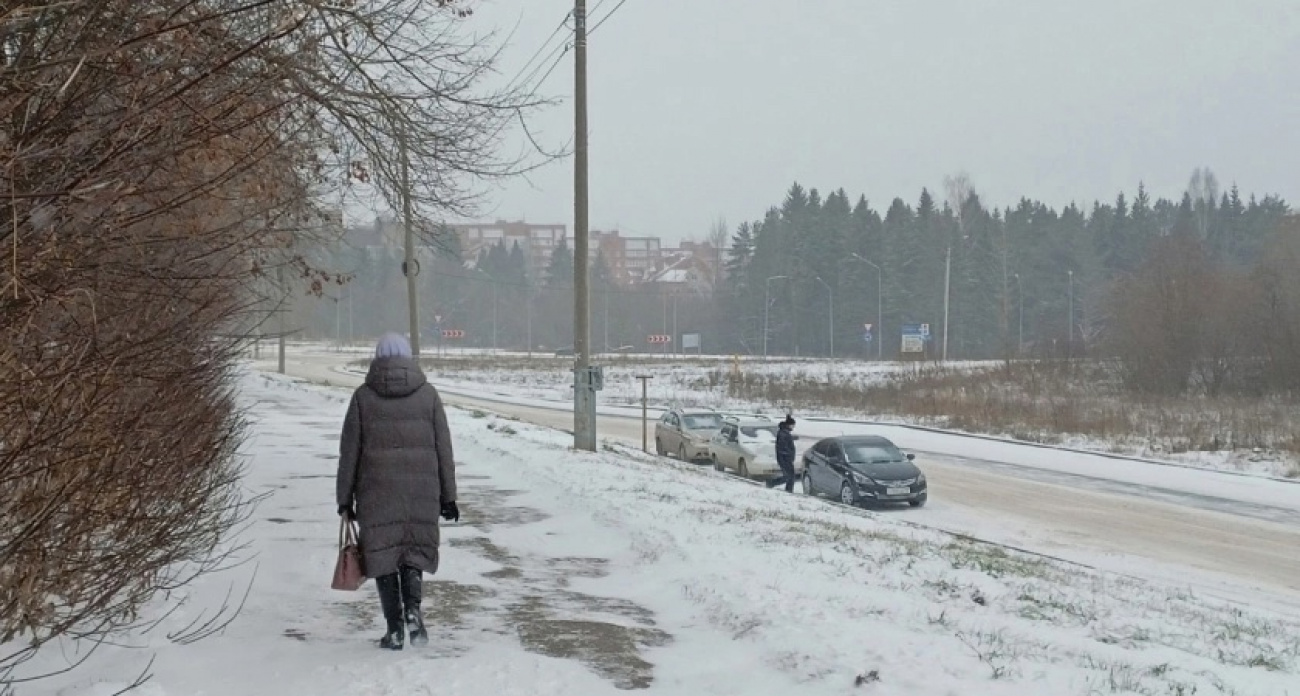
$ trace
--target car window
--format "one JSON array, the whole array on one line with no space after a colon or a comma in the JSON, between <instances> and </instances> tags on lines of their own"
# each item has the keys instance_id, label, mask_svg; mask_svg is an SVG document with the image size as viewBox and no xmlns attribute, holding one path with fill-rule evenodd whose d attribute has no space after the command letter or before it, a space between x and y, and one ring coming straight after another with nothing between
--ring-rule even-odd
<instances>
[{"instance_id":1,"label":"car window","mask_svg":"<svg viewBox=\"0 0 1300 696\"><path fill-rule=\"evenodd\" d=\"M824 456L826 454L828 443L826 440L822 440L813 445L812 449L816 454Z\"/></svg>"},{"instance_id":2,"label":"car window","mask_svg":"<svg viewBox=\"0 0 1300 696\"><path fill-rule=\"evenodd\" d=\"M747 443L770 443L775 442L776 438L775 428L765 426L746 426L739 429L741 435L740 439Z\"/></svg>"},{"instance_id":3,"label":"car window","mask_svg":"<svg viewBox=\"0 0 1300 696\"><path fill-rule=\"evenodd\" d=\"M876 463L887 463L904 459L902 452L896 447L891 444L859 444L851 443L846 447L847 461L855 463L871 464Z\"/></svg>"},{"instance_id":4,"label":"car window","mask_svg":"<svg viewBox=\"0 0 1300 696\"><path fill-rule=\"evenodd\" d=\"M684 428L695 430L701 430L716 429L721 427L723 423L722 417L717 414L692 414L683 416Z\"/></svg>"},{"instance_id":5,"label":"car window","mask_svg":"<svg viewBox=\"0 0 1300 696\"><path fill-rule=\"evenodd\" d=\"M666 412L660 417L660 422L666 424L670 423L672 415L670 412Z\"/></svg>"},{"instance_id":6,"label":"car window","mask_svg":"<svg viewBox=\"0 0 1300 696\"><path fill-rule=\"evenodd\" d=\"M725 440L730 441L734 441L736 434L736 427L733 425L727 425L723 427L721 432Z\"/></svg>"}]
</instances>

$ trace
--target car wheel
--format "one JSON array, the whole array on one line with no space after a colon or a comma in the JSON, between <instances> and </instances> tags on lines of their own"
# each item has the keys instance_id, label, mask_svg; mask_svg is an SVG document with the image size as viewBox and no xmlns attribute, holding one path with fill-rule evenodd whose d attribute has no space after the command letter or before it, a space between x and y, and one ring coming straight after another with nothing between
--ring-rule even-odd
<instances>
[{"instance_id":1,"label":"car wheel","mask_svg":"<svg viewBox=\"0 0 1300 696\"><path fill-rule=\"evenodd\" d=\"M921 499L913 500L909 501L909 505L912 507L917 508L924 506L927 502L927 498L919 498Z\"/></svg>"},{"instance_id":2,"label":"car wheel","mask_svg":"<svg viewBox=\"0 0 1300 696\"><path fill-rule=\"evenodd\" d=\"M813 487L810 475L805 470L805 472L802 478L802 490L805 495L809 496L813 495Z\"/></svg>"},{"instance_id":3,"label":"car wheel","mask_svg":"<svg viewBox=\"0 0 1300 696\"><path fill-rule=\"evenodd\" d=\"M856 501L849 483L846 482L842 484L840 498L842 503L846 505L854 505Z\"/></svg>"},{"instance_id":4,"label":"car wheel","mask_svg":"<svg viewBox=\"0 0 1300 696\"><path fill-rule=\"evenodd\" d=\"M741 459L738 462L738 473L741 477L746 479L750 478L750 477L745 460Z\"/></svg>"},{"instance_id":5,"label":"car wheel","mask_svg":"<svg viewBox=\"0 0 1300 696\"><path fill-rule=\"evenodd\" d=\"M665 451L660 440L657 437L655 440L656 454L659 456L665 456Z\"/></svg>"},{"instance_id":6,"label":"car wheel","mask_svg":"<svg viewBox=\"0 0 1300 696\"><path fill-rule=\"evenodd\" d=\"M680 461L684 462L688 461L686 455L686 450L683 443L683 445L679 446L678 457Z\"/></svg>"}]
</instances>

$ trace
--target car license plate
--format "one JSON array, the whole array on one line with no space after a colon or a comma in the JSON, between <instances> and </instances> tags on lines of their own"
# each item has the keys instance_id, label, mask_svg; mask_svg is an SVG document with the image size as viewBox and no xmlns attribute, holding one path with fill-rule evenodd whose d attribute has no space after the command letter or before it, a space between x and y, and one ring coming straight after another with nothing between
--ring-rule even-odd
<instances>
[{"instance_id":1,"label":"car license plate","mask_svg":"<svg viewBox=\"0 0 1300 696\"><path fill-rule=\"evenodd\" d=\"M890 487L886 489L887 495L905 495L910 493L910 487Z\"/></svg>"}]
</instances>

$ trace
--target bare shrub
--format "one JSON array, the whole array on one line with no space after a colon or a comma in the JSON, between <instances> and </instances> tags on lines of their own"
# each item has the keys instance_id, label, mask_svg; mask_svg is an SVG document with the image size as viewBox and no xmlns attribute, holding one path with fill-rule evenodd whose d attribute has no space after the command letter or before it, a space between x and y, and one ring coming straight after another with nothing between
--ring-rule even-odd
<instances>
[{"instance_id":1,"label":"bare shrub","mask_svg":"<svg viewBox=\"0 0 1300 696\"><path fill-rule=\"evenodd\" d=\"M1146 260L1132 276L1116 283L1109 297L1109 313L1112 319L1109 341L1112 352L1120 358L1127 385L1140 392L1169 394L1180 393L1186 389L1201 352L1199 328L1216 293L1217 278L1208 255L1199 239L1186 234L1175 234L1152 243Z\"/></svg>"},{"instance_id":2,"label":"bare shrub","mask_svg":"<svg viewBox=\"0 0 1300 696\"><path fill-rule=\"evenodd\" d=\"M1277 395L1254 397L1227 394L1216 397L1131 393L1122 366L1094 361L1065 365L1057 361L1013 362L1009 368L961 369L938 367L896 372L875 383L821 382L797 376L748 373L736 379L719 373L699 380L699 385L724 379L729 398L765 404L815 404L828 411L874 417L891 416L972 432L1008 436L1025 441L1058 444L1073 436L1109 440L1117 451L1190 452L1258 449L1300 455L1298 404L1288 397Z\"/></svg>"},{"instance_id":3,"label":"bare shrub","mask_svg":"<svg viewBox=\"0 0 1300 696\"><path fill-rule=\"evenodd\" d=\"M1300 393L1300 272L1300 216L1294 215L1285 219L1269 241L1266 253L1255 276L1256 296L1252 336L1260 344L1265 377L1273 388L1286 390L1293 394Z\"/></svg>"},{"instance_id":4,"label":"bare shrub","mask_svg":"<svg viewBox=\"0 0 1300 696\"><path fill-rule=\"evenodd\" d=\"M115 632L138 625L146 601L221 565L231 550L230 535L249 508L239 489L238 449L244 425L235 407L231 374L246 329L291 290L264 282L270 270L287 270L295 286L317 293L340 278L313 268L295 249L318 236L326 221L314 202L322 187L364 180L391 200L403 192L385 149L400 134L422 194L411 201L421 215L468 201L460 175L488 176L505 172L487 145L521 104L492 94L474 100L473 86L488 64L472 43L455 40L450 23L464 12L449 1L390 0L366 4L291 0L238 4L211 0L75 0L71 2L13 2L0 9L0 163L7 174L0 211L0 517L0 686L14 679L14 670L55 636L99 643ZM381 80L373 67L402 57L398 74ZM378 162L340 156L359 149Z\"/></svg>"}]
</instances>

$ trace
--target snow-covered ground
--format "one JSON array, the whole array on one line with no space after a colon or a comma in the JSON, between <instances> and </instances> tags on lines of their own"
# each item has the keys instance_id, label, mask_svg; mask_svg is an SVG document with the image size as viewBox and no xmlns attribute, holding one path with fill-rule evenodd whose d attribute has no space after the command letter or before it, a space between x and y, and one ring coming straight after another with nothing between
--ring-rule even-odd
<instances>
[{"instance_id":1,"label":"snow-covered ground","mask_svg":"<svg viewBox=\"0 0 1300 696\"><path fill-rule=\"evenodd\" d=\"M255 422L246 487L268 494L244 535L252 563L204 579L171 598L185 604L149 634L122 638L127 647L105 646L71 674L17 687L20 694L107 696L126 685L157 654L143 696L250 694L511 694L583 696L632 689L668 694L808 694L1070 696L1095 694L1289 696L1300 694L1300 615L1208 598L1177 584L1152 583L1031 556L913 526L917 511L861 513L737 481L703 468L645 456L610 443L595 455L568 450L569 436L478 412L452 410L464 517L445 529L443 569L427 587L431 645L390 654L371 646L382 628L372 582L355 594L328 589L337 531L333 502L334 458L347 392L254 373L243 381L243 397ZM231 591L236 599L249 592L243 611L220 635L183 645L166 637L215 611ZM76 655L47 649L27 670L57 667Z\"/></svg>"},{"instance_id":2,"label":"snow-covered ground","mask_svg":"<svg viewBox=\"0 0 1300 696\"><path fill-rule=\"evenodd\" d=\"M615 357L601 361L605 366L605 386L597 398L606 406L640 406L643 386L637 375L651 375L645 386L648 405L656 410L673 405L735 411L776 413L795 412L797 416L857 420L868 419L876 423L935 426L920 419L826 407L816 403L794 402L768 403L729 397L723 376L735 369L749 375L777 376L791 382L848 384L858 387L880 383L918 367L914 364L843 361L832 365L825 360L745 359L722 356L686 357L661 361L638 355L626 361ZM456 355L461 360L429 367L430 374L443 385L468 391L489 387L496 395L535 399L572 401L571 358L536 356L530 360L516 354L483 355L466 352ZM1210 469L1279 478L1296 478L1300 462L1287 453L1260 449L1223 449L1216 451L1183 451L1168 437L1129 436L1106 439L1081 435L1041 432L1031 438L1033 442L1045 442L1061 448L1120 455ZM984 369L994 362L950 363L947 369ZM314 346L301 346L294 349L304 354L326 355L329 350ZM369 352L356 350L356 359L364 359Z\"/></svg>"}]
</instances>

